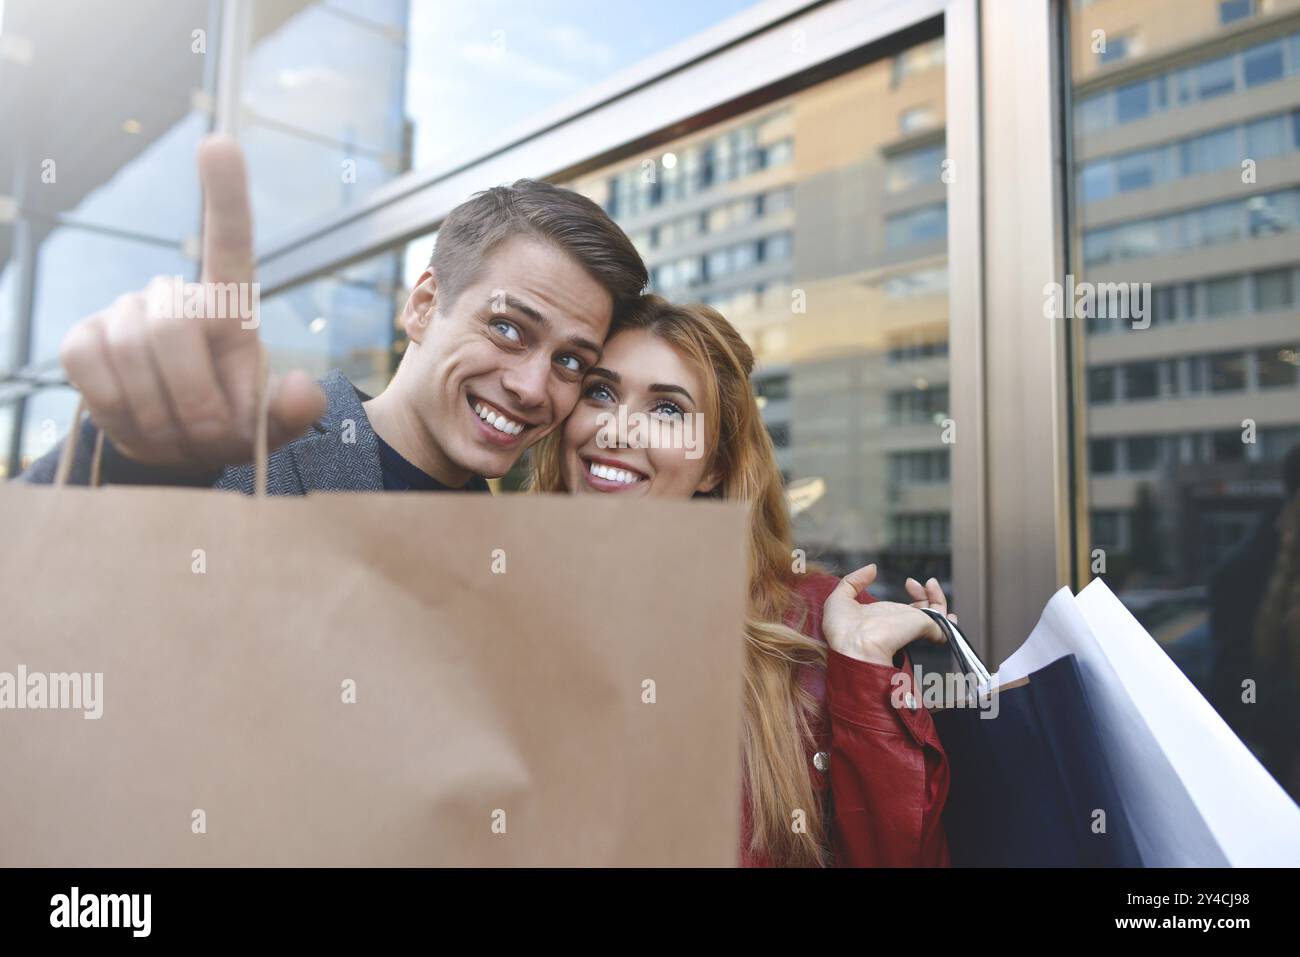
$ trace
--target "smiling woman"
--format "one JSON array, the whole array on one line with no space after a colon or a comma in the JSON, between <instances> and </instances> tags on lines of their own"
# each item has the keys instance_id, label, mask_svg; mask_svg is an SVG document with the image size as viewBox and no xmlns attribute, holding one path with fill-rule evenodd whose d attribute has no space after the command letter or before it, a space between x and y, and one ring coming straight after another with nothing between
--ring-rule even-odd
<instances>
[{"instance_id":1,"label":"smiling woman","mask_svg":"<svg viewBox=\"0 0 1300 957\"><path fill-rule=\"evenodd\" d=\"M534 450L531 486L538 491L668 498L718 497L748 505L750 595L745 631L744 793L741 856L745 865L946 865L947 847L940 820L948 785L947 762L927 711L892 708L890 694L910 685L908 656L895 668L893 645L882 654L875 641L886 618L908 642L931 628L918 610L857 595L876 578L873 566L842 582L793 561L790 521L774 450L750 385L754 355L736 330L717 312L705 306L676 306L658 295L647 295L625 316L608 341L600 365L587 371L579 404L562 429L543 439ZM693 454L679 438L684 421L703 421L703 434ZM946 610L946 601L936 581L926 593L926 606ZM854 617L855 600L880 612L869 624ZM657 431L630 428L631 416L668 426ZM872 633L871 647L855 644L852 636Z\"/></svg>"}]
</instances>

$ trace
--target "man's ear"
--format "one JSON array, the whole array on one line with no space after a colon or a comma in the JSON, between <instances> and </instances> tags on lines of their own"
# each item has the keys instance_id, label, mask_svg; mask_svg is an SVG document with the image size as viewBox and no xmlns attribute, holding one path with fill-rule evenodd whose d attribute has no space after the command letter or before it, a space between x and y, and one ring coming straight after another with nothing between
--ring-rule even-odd
<instances>
[{"instance_id":1,"label":"man's ear","mask_svg":"<svg viewBox=\"0 0 1300 957\"><path fill-rule=\"evenodd\" d=\"M402 325L409 340L420 343L437 310L438 296L437 280L431 268L426 268L413 288L403 309L401 317Z\"/></svg>"}]
</instances>

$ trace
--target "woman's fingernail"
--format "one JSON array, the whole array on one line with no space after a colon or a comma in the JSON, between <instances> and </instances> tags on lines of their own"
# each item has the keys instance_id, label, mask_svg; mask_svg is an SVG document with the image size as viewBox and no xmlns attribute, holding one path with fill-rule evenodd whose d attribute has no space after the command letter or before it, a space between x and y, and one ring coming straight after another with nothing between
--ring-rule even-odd
<instances>
[{"instance_id":1,"label":"woman's fingernail","mask_svg":"<svg viewBox=\"0 0 1300 957\"><path fill-rule=\"evenodd\" d=\"M932 584L939 585L937 578L932 577L927 581L927 585Z\"/></svg>"}]
</instances>

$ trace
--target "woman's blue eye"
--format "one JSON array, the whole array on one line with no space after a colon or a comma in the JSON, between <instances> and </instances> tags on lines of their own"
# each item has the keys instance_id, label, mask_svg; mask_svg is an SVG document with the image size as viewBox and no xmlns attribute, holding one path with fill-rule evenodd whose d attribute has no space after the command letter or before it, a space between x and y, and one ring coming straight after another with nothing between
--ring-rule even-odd
<instances>
[{"instance_id":1,"label":"woman's blue eye","mask_svg":"<svg viewBox=\"0 0 1300 957\"><path fill-rule=\"evenodd\" d=\"M655 414L668 418L680 418L684 416L684 410L676 404L670 401L664 400L654 406L652 410Z\"/></svg>"},{"instance_id":2,"label":"woman's blue eye","mask_svg":"<svg viewBox=\"0 0 1300 957\"><path fill-rule=\"evenodd\" d=\"M603 384L598 383L589 387L586 391L586 397L600 401L613 401L613 396L609 389Z\"/></svg>"},{"instance_id":3,"label":"woman's blue eye","mask_svg":"<svg viewBox=\"0 0 1300 957\"><path fill-rule=\"evenodd\" d=\"M493 329L512 341L517 342L521 339L519 332L511 323L501 320L495 320L490 324Z\"/></svg>"}]
</instances>

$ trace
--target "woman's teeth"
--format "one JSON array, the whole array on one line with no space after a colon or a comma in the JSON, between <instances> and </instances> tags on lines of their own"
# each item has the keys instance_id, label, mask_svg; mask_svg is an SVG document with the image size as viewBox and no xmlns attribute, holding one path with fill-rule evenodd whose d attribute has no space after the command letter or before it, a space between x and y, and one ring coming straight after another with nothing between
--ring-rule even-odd
<instances>
[{"instance_id":1,"label":"woman's teeth","mask_svg":"<svg viewBox=\"0 0 1300 957\"><path fill-rule=\"evenodd\" d=\"M589 463L589 471L593 476L603 479L629 485L641 480L643 476L632 472L607 466L597 463Z\"/></svg>"},{"instance_id":2,"label":"woman's teeth","mask_svg":"<svg viewBox=\"0 0 1300 957\"><path fill-rule=\"evenodd\" d=\"M507 434L516 435L522 432L525 426L511 420L478 402L474 408L479 417L499 431Z\"/></svg>"}]
</instances>

